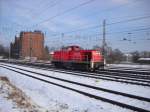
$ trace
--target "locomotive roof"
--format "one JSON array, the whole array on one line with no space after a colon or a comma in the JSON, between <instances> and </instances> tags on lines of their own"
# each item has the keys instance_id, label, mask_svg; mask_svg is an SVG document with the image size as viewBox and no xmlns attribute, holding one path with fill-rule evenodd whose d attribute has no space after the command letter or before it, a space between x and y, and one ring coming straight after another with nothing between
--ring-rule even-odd
<instances>
[{"instance_id":1,"label":"locomotive roof","mask_svg":"<svg viewBox=\"0 0 150 112\"><path fill-rule=\"evenodd\" d=\"M78 48L83 49L81 47L76 45L71 45L73 46L68 46L64 47L64 49L67 48Z\"/></svg>"}]
</instances>

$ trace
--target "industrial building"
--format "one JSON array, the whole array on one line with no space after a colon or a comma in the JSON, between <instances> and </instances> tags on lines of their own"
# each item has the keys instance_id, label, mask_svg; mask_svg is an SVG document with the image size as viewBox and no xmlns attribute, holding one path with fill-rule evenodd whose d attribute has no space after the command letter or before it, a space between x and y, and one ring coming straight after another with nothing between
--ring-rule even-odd
<instances>
[{"instance_id":1,"label":"industrial building","mask_svg":"<svg viewBox=\"0 0 150 112\"><path fill-rule=\"evenodd\" d=\"M40 31L36 31L32 32L21 32L19 36L20 37L15 37L15 41L12 43L11 44L11 57L14 58L27 59L31 58L38 59L43 59L45 54L44 41L44 34Z\"/></svg>"}]
</instances>

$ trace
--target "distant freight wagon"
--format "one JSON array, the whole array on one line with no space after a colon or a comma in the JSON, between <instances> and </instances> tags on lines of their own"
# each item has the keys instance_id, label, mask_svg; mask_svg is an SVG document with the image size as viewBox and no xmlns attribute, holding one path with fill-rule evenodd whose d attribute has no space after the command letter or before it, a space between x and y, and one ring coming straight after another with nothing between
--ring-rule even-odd
<instances>
[{"instance_id":1,"label":"distant freight wagon","mask_svg":"<svg viewBox=\"0 0 150 112\"><path fill-rule=\"evenodd\" d=\"M100 51L96 50L84 50L82 49L78 46L70 46L66 47L61 49L62 50L56 51L55 51L53 55L52 64L53 64L57 67L62 67L74 69L84 69L88 70L93 71L97 69L105 67L104 66L104 60L102 55Z\"/></svg>"}]
</instances>

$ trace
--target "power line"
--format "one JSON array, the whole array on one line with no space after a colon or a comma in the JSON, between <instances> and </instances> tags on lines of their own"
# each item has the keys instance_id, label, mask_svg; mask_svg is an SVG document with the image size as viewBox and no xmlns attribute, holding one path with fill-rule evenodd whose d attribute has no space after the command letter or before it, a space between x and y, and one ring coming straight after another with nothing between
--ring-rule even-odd
<instances>
[{"instance_id":1,"label":"power line","mask_svg":"<svg viewBox=\"0 0 150 112\"><path fill-rule=\"evenodd\" d=\"M130 22L135 21L141 20L144 19L150 18L150 15L146 16L140 17L130 19L122 20L123 21L114 22L106 24L106 26L111 25L117 24ZM96 29L100 27L102 27L102 25L94 25L94 26L83 28L81 28L79 29L66 32L64 32L64 34L76 32L81 31L92 29ZM50 35L52 36L56 36L61 34L53 34L55 35Z\"/></svg>"},{"instance_id":2,"label":"power line","mask_svg":"<svg viewBox=\"0 0 150 112\"><path fill-rule=\"evenodd\" d=\"M49 18L38 23L35 25L38 25L47 21L49 21L57 17L67 13L81 7L91 3L95 1L96 0L89 0L87 1L82 3L76 6L66 10L55 15ZM34 26L34 25L33 24L33 26Z\"/></svg>"},{"instance_id":3,"label":"power line","mask_svg":"<svg viewBox=\"0 0 150 112\"><path fill-rule=\"evenodd\" d=\"M126 2L128 3L123 4L110 8L98 11L98 12L99 13L95 12L86 16L83 17L87 17L85 18L90 17L94 15L94 16L99 14L100 12L105 13L107 11L113 11L115 9L121 8L125 6L130 5L130 2ZM134 4L138 2L139 2L139 0L135 0L134 3ZM75 19L78 20L80 20L80 18ZM84 27L86 25L85 23Z\"/></svg>"},{"instance_id":4,"label":"power line","mask_svg":"<svg viewBox=\"0 0 150 112\"><path fill-rule=\"evenodd\" d=\"M23 5L19 6L21 5L15 4L15 1L13 5L16 7L14 8L19 8L19 10L22 9L24 10L25 8L25 11L28 11L28 13L27 12L23 13L26 15L25 13L26 13L29 15L30 14L34 16L33 14L35 10L36 12L37 10L37 9L29 8L28 6L28 8ZM49 5L51 4L46 4L47 8L45 10L49 8L51 7L55 7L53 6L57 5L57 3L62 1L64 0L59 1L59 0L58 1L54 0L53 4ZM14 24L16 24L16 26L22 27L28 29L29 27L19 24L15 22L11 22ZM44 0L40 1L38 5L36 7L38 6L38 9L39 9L39 5L40 7L43 2L43 1ZM43 14L42 11L45 11L43 10L39 12L38 16L41 14ZM48 2L50 3L53 1ZM55 3L55 1L56 1L56 2ZM33 5L34 5L34 4L33 3ZM45 5L45 4L44 3L44 5ZM33 6L32 5L32 7L33 7ZM37 13L36 14L37 16Z\"/></svg>"},{"instance_id":5,"label":"power line","mask_svg":"<svg viewBox=\"0 0 150 112\"><path fill-rule=\"evenodd\" d=\"M72 8L65 10L67 11L61 12L59 13L54 16L49 18L34 25L32 26L36 26L48 21L49 20L51 20L57 17L57 16L61 16L61 15L71 11L82 6L90 3L96 0L89 0L89 1L79 4L79 5ZM114 9L118 8L122 8L123 6L130 5L130 2L124 4L122 4L116 7L109 8L107 9L101 10L101 12L114 10ZM135 0L134 3L139 2L139 0ZM91 14L87 16L89 16L93 15L93 13Z\"/></svg>"},{"instance_id":6,"label":"power line","mask_svg":"<svg viewBox=\"0 0 150 112\"><path fill-rule=\"evenodd\" d=\"M140 20L150 18L150 15L147 16L139 17L131 19L124 20L112 23L108 24L106 24L107 26L110 25L122 23L126 22L124 23L128 22Z\"/></svg>"},{"instance_id":7,"label":"power line","mask_svg":"<svg viewBox=\"0 0 150 112\"><path fill-rule=\"evenodd\" d=\"M145 31L150 30L150 26L149 26L145 28L140 28L131 30L127 30L123 31L113 32L107 33L107 35L117 34L121 33L125 33L134 32ZM93 36L99 36L104 34L102 33L97 33L88 35L86 35L90 37ZM68 38L72 35L69 36L70 35L67 36ZM57 37L59 39L62 37ZM50 41L45 41L48 42L52 42ZM85 34L84 36L86 36ZM55 37L54 39L56 39ZM80 37L81 39L81 36Z\"/></svg>"},{"instance_id":8,"label":"power line","mask_svg":"<svg viewBox=\"0 0 150 112\"><path fill-rule=\"evenodd\" d=\"M56 15L45 20L40 22L37 24L35 25L38 25L45 22L49 20L51 20L55 18L56 18L56 17L71 11L80 7L88 4L96 0L89 0L89 1L79 4L79 5L72 8L68 9L65 11L61 13L56 14ZM119 5L120 6L115 7L102 10L101 12L104 11L115 10L113 9L119 8L123 6L129 5L129 1L128 3ZM135 0L134 3L138 1L140 0ZM87 15L89 16L93 15L92 13L91 15ZM34 26L34 25L33 24L33 26Z\"/></svg>"},{"instance_id":9,"label":"power line","mask_svg":"<svg viewBox=\"0 0 150 112\"><path fill-rule=\"evenodd\" d=\"M89 0L89 1L79 4L79 5L72 8L66 10L66 11L59 13L52 17L40 22L41 23L35 24L37 25L52 19L56 17L71 11L82 6L90 3L96 0ZM103 11L107 11L117 8L124 6L129 4L129 1L128 3L119 5L119 6L107 9L101 10ZM52 6L53 8L53 5L55 6L56 4L57 6L57 1L56 3L51 5L49 6ZM138 1L140 0L135 0L134 3ZM42 1L41 0L41 2L42 2ZM48 7L47 6L47 8L48 8ZM46 9L45 8L45 10L46 10ZM42 12L42 11L41 10L41 12ZM33 24L33 26L34 26L34 25ZM25 27L25 26L24 25L24 27Z\"/></svg>"},{"instance_id":10,"label":"power line","mask_svg":"<svg viewBox=\"0 0 150 112\"><path fill-rule=\"evenodd\" d=\"M60 0L57 1L52 4L51 4L41 11L37 13L39 13L38 16L40 16L44 13L41 12L47 11L46 10L55 6L59 4L58 3L62 2L64 0L58 1Z\"/></svg>"},{"instance_id":11,"label":"power line","mask_svg":"<svg viewBox=\"0 0 150 112\"><path fill-rule=\"evenodd\" d=\"M77 6L74 7L66 10L64 12L61 12L55 15L56 15L45 20L40 22L40 23L38 23L32 26L36 26L44 22L48 21L48 20L50 20L58 16L62 15L62 14L64 14L82 6L88 4L96 0L89 0L89 1L82 3ZM109 11L109 10L113 10L113 9L119 8L126 5L129 5L129 2L125 4L122 4L116 7L110 8L109 9L105 9L101 11ZM49 6L52 6L52 7L54 6L57 5L57 2L56 3ZM134 4L136 2L140 0L135 0ZM49 8L49 7L46 7ZM41 11L41 12L43 12ZM46 9L45 9L46 10ZM42 13L41 14L42 14Z\"/></svg>"},{"instance_id":12,"label":"power line","mask_svg":"<svg viewBox=\"0 0 150 112\"><path fill-rule=\"evenodd\" d=\"M121 33L125 33L134 32L141 31L150 30L150 25L149 27L136 29L130 30L121 31L117 32L112 32L106 34L109 35ZM98 34L91 35L89 36L100 35L104 35L101 33L96 33Z\"/></svg>"}]
</instances>

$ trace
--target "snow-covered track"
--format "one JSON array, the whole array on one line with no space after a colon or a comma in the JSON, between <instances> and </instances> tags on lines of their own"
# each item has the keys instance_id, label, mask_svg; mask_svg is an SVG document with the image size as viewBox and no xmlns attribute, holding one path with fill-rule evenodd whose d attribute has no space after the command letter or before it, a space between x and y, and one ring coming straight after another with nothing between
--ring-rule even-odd
<instances>
[{"instance_id":1,"label":"snow-covered track","mask_svg":"<svg viewBox=\"0 0 150 112\"><path fill-rule=\"evenodd\" d=\"M111 72L124 73L131 74L129 75L134 74L141 75L141 76L145 75L149 76L148 75L150 76L150 69L146 68L139 68L135 67L137 68L133 67L115 67L111 66L113 67L105 67L105 68L104 72L105 71L109 72L107 71ZM42 63L44 62L41 63L37 62L39 63L33 62L21 62L13 61L11 62L5 61L3 62L10 63L21 64L32 65L46 67L55 67L50 63ZM103 70L98 70L101 71Z\"/></svg>"},{"instance_id":2,"label":"snow-covered track","mask_svg":"<svg viewBox=\"0 0 150 112\"><path fill-rule=\"evenodd\" d=\"M138 80L138 79L149 80L150 80L150 75L146 75L136 74L124 73L120 72L110 71L105 70L103 71L96 71L96 73L102 74L106 74L114 76L118 76L130 78L134 78Z\"/></svg>"},{"instance_id":3,"label":"snow-covered track","mask_svg":"<svg viewBox=\"0 0 150 112\"><path fill-rule=\"evenodd\" d=\"M106 77L110 78L117 79L127 80L128 82L128 80L140 82L145 82L150 84L150 76L148 75L143 75L145 76L138 74L124 73L125 72L121 73L123 72L117 72L104 70L102 71L103 70L100 71L98 70L93 73L89 72L74 70L69 70L61 68L58 69L63 70L71 72L80 73L84 73L96 76ZM43 65L39 65L31 64L30 65L48 68L52 68L55 69L54 66L50 65L52 66Z\"/></svg>"},{"instance_id":4,"label":"snow-covered track","mask_svg":"<svg viewBox=\"0 0 150 112\"><path fill-rule=\"evenodd\" d=\"M120 69L123 67L117 67L109 68L105 67L107 68L103 70L105 72L107 71L108 72L124 73L132 75L133 73L133 75L137 74L135 75L146 76L150 76L150 70L146 69L148 70L142 70L138 68L132 68ZM40 66L45 67L55 67L51 64L41 63L35 63L30 62L26 63L22 63L24 64L31 65L39 66L42 67ZM98 71L102 71L102 70L96 70ZM13 61L12 63L14 63Z\"/></svg>"},{"instance_id":5,"label":"snow-covered track","mask_svg":"<svg viewBox=\"0 0 150 112\"><path fill-rule=\"evenodd\" d=\"M129 73L127 77L127 75L125 76L120 75L113 73L109 73L107 72L103 73L97 72L93 73L84 71L85 72L81 71L73 70L63 69L59 69L48 67L50 68L45 67L47 68L43 67L39 67L40 69L51 70L49 71L54 71L62 73L67 73L67 74L80 76L92 78L101 79L106 80L119 82L133 84L137 85L148 86L150 87L150 78L148 79L149 78L144 78L143 80L143 76L141 80L139 77L130 77L130 75Z\"/></svg>"},{"instance_id":6,"label":"snow-covered track","mask_svg":"<svg viewBox=\"0 0 150 112\"><path fill-rule=\"evenodd\" d=\"M66 73L72 75L87 77L92 78L107 80L112 81L131 84L137 85L148 86L150 87L150 82L146 80L142 80L135 78L137 79L133 78L125 78L121 76L118 76L118 77L111 75L113 74L109 75L107 73L103 74L93 73L78 71L74 70L76 71L72 70L64 69L58 69L53 67L47 66L38 65L38 66L40 69L44 69L57 72L62 73ZM37 67L37 66L30 64L28 64L28 66L33 67ZM23 66L27 66L23 64L24 65L20 64Z\"/></svg>"},{"instance_id":7,"label":"snow-covered track","mask_svg":"<svg viewBox=\"0 0 150 112\"><path fill-rule=\"evenodd\" d=\"M134 70L139 71L143 71L150 72L150 68L146 67L146 68L132 67L127 67L115 66L117 67L110 66L105 67L108 69L113 69L126 70L131 70L136 71ZM134 65L133 64L133 66L134 66Z\"/></svg>"},{"instance_id":8,"label":"snow-covered track","mask_svg":"<svg viewBox=\"0 0 150 112\"><path fill-rule=\"evenodd\" d=\"M150 77L150 71L148 70L141 70L137 69L139 70L133 68L127 69L120 69L119 67L117 68L118 67L111 69L113 68L106 68L105 71L116 72L121 73L125 73L136 74L145 75L149 75Z\"/></svg>"},{"instance_id":9,"label":"snow-covered track","mask_svg":"<svg viewBox=\"0 0 150 112\"><path fill-rule=\"evenodd\" d=\"M102 91L111 93L124 96L127 97L140 100L148 102L150 102L150 99L148 98L146 98L142 97L129 94L125 93L123 93L111 90L106 89L93 86L84 84L82 83L71 81L64 79L58 78L51 76L40 73L27 70L16 67L14 67L6 65L2 65L1 67L5 68L12 71L19 73L19 74L27 76L32 78L37 79L41 81L55 85L60 87L74 91L89 97L104 101L105 102L106 102L116 105L121 106L121 107L129 109L140 112L149 112L149 110L145 110L145 109L130 105L109 99L95 95L84 91L81 91L77 89L72 88L56 83L34 76L28 74L31 73L33 73L37 75L37 76L39 75L43 77L53 78L54 79L63 81L69 83L78 85L83 86L88 88L92 88L93 89ZM21 71L29 72L27 73L25 73Z\"/></svg>"}]
</instances>

